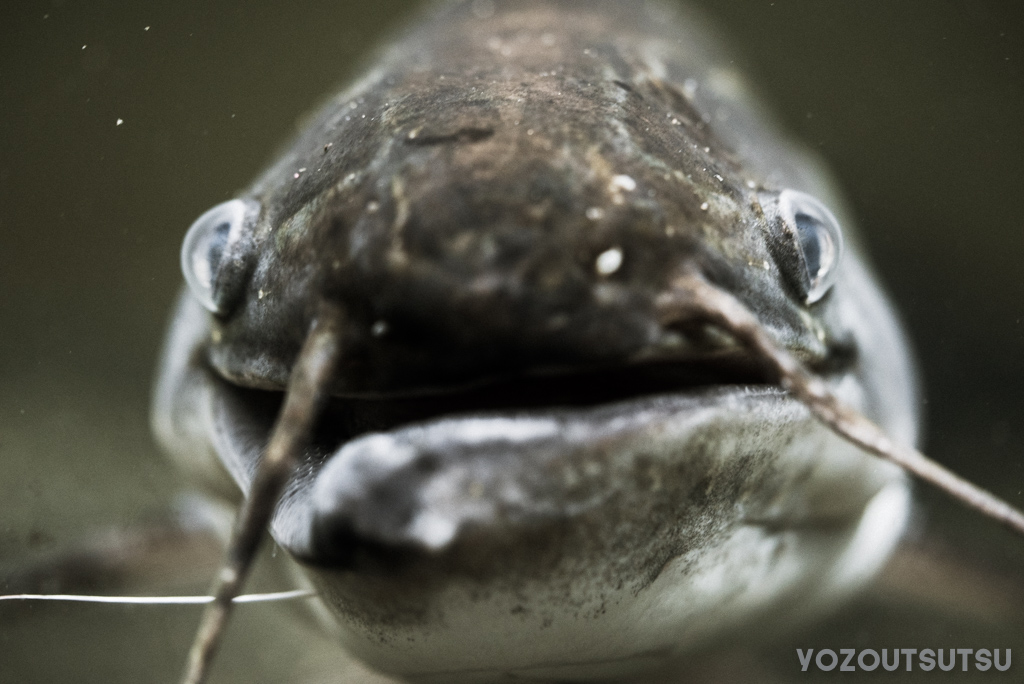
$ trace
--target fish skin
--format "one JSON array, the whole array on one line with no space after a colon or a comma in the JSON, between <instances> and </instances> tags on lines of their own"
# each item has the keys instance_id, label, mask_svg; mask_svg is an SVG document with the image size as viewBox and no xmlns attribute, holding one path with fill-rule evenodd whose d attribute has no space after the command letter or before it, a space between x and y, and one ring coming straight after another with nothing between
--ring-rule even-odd
<instances>
[{"instance_id":1,"label":"fish skin","mask_svg":"<svg viewBox=\"0 0 1024 684\"><path fill-rule=\"evenodd\" d=\"M480 19L471 3L454 3L398 41L357 84L332 100L286 153L244 194L264 207L254 232L252 262L238 307L221 317L209 316L186 292L180 301L157 392L153 421L164 444L210 492L233 498L250 484L272 416L232 386L280 391L322 296L341 302L347 314L346 356L332 391L341 398L393 397L520 373L640 364L654 359L702 360L707 352L659 322L654 306L682 272L694 270L741 300L779 341L809 364L827 370L838 394L903 441L916 436L915 384L906 341L853 240L836 287L821 303L806 308L787 277L786 242L771 201L783 187L810 192L829 203L850 235L850 222L820 168L770 124L695 17L677 17L657 3L518 1L496 2L494 15ZM276 539L304 563L304 572L339 622L339 640L357 656L385 671L422 681L494 681L507 673L570 680L633 674L742 633L753 620L783 620L822 610L870 579L899 537L907 506L904 476L829 434L793 399L766 388L727 387L576 409L468 413L352 438L334 450L312 449L283 499L272 526ZM480 420L558 424L545 434L477 440ZM622 250L622 267L608 276L595 269L595 259L611 248ZM382 438L403 458L380 459ZM382 339L371 332L379 320L389 325Z\"/></svg>"},{"instance_id":2,"label":"fish skin","mask_svg":"<svg viewBox=\"0 0 1024 684\"><path fill-rule=\"evenodd\" d=\"M220 324L223 343L211 349L211 360L221 374L241 384L282 388L312 315L308 291L331 292L343 302L352 321L349 348L335 393L392 392L539 367L623 362L660 353L668 343L654 313L654 301L688 263L742 298L786 344L817 360L827 353L780 281L756 193L746 185L782 182L753 173L685 95L683 81L708 59L697 44L682 52L656 8L636 16L616 2L586 6L565 2L522 4L482 22L458 6L407 37L366 77L322 112L283 158L246 193L267 208L256 230L257 261L241 308ZM597 256L614 247L623 250L623 266L609 278L594 269ZM369 333L376 320L388 321L391 334L378 340ZM595 208L604 214L597 222L587 216ZM843 339L840 329L828 330L831 339ZM560 27L552 45L544 38ZM571 27L560 19L573 12Z\"/></svg>"}]
</instances>

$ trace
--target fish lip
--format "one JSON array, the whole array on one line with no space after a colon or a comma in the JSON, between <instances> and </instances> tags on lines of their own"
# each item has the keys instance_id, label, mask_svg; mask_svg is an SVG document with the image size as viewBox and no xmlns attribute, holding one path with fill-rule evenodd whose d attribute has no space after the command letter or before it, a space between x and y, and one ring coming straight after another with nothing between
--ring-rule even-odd
<instances>
[{"instance_id":1,"label":"fish lip","mask_svg":"<svg viewBox=\"0 0 1024 684\"><path fill-rule=\"evenodd\" d=\"M294 556L308 564L342 567L353 562L353 554L325 552L325 548L355 549L363 559L370 555L376 563L394 564L425 554L437 554L452 544L456 535L423 528L422 534L411 533L402 520L386 522L387 515L372 514L383 523L368 526L334 521L331 534L323 533L326 517L323 490L339 487L337 483L321 485L321 476L349 445L406 436L417 429L433 435L447 426L452 426L450 447L474 448L464 439L469 421L507 421L509 425L558 416L563 425L583 424L605 411L633 416L656 402L677 403L677 413L695 412L709 405L721 405L740 397L755 395L770 396L796 403L781 387L753 376L748 383L715 383L677 388L673 391L639 395L585 406L542 407L494 410L471 410L431 416L421 420L401 423L332 440L314 439L282 496L272 524L273 536ZM248 492L285 393L251 390L229 382L207 365L206 375L212 398L214 447L241 489ZM508 450L526 453L531 440L506 439ZM575 443L584 445L600 436L580 436L578 429ZM407 499L398 508L409 508ZM421 484L409 483L413 490ZM370 492L372 483L363 488ZM415 496L411 490L406 498Z\"/></svg>"},{"instance_id":2,"label":"fish lip","mask_svg":"<svg viewBox=\"0 0 1024 684\"><path fill-rule=\"evenodd\" d=\"M537 411L453 415L398 427L393 430L362 435L340 446L319 472L309 498L314 512L309 552L295 544L292 552L308 564L336 569L366 566L387 570L400 567L403 562L450 552L473 526L506 526L523 529L568 520L604 504L612 494L599 488L581 501L537 498L537 485L523 482L538 477L535 473L524 477L522 469L508 468L512 461L529 461L542 473L555 465L554 472L573 459L562 459L569 454L602 460L617 449L612 444L646 434L647 424L637 427L646 413L661 410L659 418L691 416L712 404L721 405L741 396L786 397L783 389L767 385L726 385L629 399L608 404ZM477 505L459 493L449 503L464 508L452 517L423 512L429 489L464 489L469 471L488 482L488 494L468 495Z\"/></svg>"},{"instance_id":3,"label":"fish lip","mask_svg":"<svg viewBox=\"0 0 1024 684\"><path fill-rule=\"evenodd\" d=\"M745 391L758 387L775 385L762 363L744 353L713 353L699 359L646 359L634 364L578 369L542 368L532 373L483 378L475 382L442 387L419 388L400 392L357 392L332 395L316 421L320 429L313 442L330 442L332 453L366 433L385 433L411 425L478 415L521 415L535 411L596 408L657 396L686 396L697 390L732 387ZM231 425L245 425L245 439L251 452L253 440L266 442L286 394L287 389L224 375L214 364L203 363L201 376L211 396L219 400L216 410L217 430L224 435L240 435ZM345 435L323 436L324 415L336 417L374 403L378 406L401 404L431 405L419 415L388 420L369 427L358 427ZM515 396L494 402L492 391L509 393L509 386L528 384L527 397ZM256 457L249 457L252 464L244 473L231 472L246 491L255 471ZM566 391L554 396L550 391L569 379ZM645 371L648 375L646 386L635 377ZM454 406L439 410L432 405L453 402ZM606 383L603 389L594 385L595 379ZM547 392L539 398L537 392Z\"/></svg>"}]
</instances>

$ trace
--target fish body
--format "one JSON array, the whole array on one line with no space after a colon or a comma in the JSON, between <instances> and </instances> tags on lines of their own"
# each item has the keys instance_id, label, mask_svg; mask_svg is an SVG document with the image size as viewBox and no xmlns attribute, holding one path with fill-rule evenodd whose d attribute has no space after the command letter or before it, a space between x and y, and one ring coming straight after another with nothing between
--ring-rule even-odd
<instances>
[{"instance_id":1,"label":"fish body","mask_svg":"<svg viewBox=\"0 0 1024 684\"><path fill-rule=\"evenodd\" d=\"M185 269L190 278L172 322L154 405L154 425L162 444L210 495L233 500L250 488L296 356L323 300L345 311L342 361L331 382L329 406L275 513L270 532L293 555L343 646L379 670L415 681L499 681L508 676L565 681L636 676L742 634L752 624L781 624L822 612L871 579L900 539L910 503L904 475L832 434L728 338L701 324L674 326L658 308L683 276L695 273L739 299L783 346L823 377L837 394L901 441L914 442L917 420L913 366L896 319L859 251L849 218L822 168L774 126L699 18L650 2L501 0L447 3L396 42L358 81L329 102L280 158L235 201L198 222L186 244ZM845 254L823 286L825 242L808 243L796 216L842 226Z\"/></svg>"}]
</instances>

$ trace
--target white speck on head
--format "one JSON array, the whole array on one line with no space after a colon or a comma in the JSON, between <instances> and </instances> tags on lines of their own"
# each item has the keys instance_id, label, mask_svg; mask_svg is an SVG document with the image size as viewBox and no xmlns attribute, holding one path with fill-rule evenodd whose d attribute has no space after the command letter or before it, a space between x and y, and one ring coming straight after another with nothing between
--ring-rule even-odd
<instances>
[{"instance_id":1,"label":"white speck on head","mask_svg":"<svg viewBox=\"0 0 1024 684\"><path fill-rule=\"evenodd\" d=\"M755 181L751 180L747 180L746 183L746 187L751 190L756 189L757 185Z\"/></svg>"},{"instance_id":2,"label":"white speck on head","mask_svg":"<svg viewBox=\"0 0 1024 684\"><path fill-rule=\"evenodd\" d=\"M87 45L83 45L81 49L84 50L86 49Z\"/></svg>"},{"instance_id":3,"label":"white speck on head","mask_svg":"<svg viewBox=\"0 0 1024 684\"><path fill-rule=\"evenodd\" d=\"M293 174L293 178L296 179L300 178L300 174L296 172L296 173Z\"/></svg>"},{"instance_id":4,"label":"white speck on head","mask_svg":"<svg viewBox=\"0 0 1024 684\"><path fill-rule=\"evenodd\" d=\"M371 334L375 337L381 337L388 333L389 327L387 322L383 320L380 320L375 322L372 326L371 330Z\"/></svg>"},{"instance_id":5,"label":"white speck on head","mask_svg":"<svg viewBox=\"0 0 1024 684\"><path fill-rule=\"evenodd\" d=\"M366 206L366 211L371 214L376 213L380 208L379 202L375 201L370 201Z\"/></svg>"},{"instance_id":6,"label":"white speck on head","mask_svg":"<svg viewBox=\"0 0 1024 684\"><path fill-rule=\"evenodd\" d=\"M720 175L719 174L715 174L715 178L720 182L724 182L724 178Z\"/></svg>"},{"instance_id":7,"label":"white speck on head","mask_svg":"<svg viewBox=\"0 0 1024 684\"><path fill-rule=\"evenodd\" d=\"M599 207L590 207L586 212L586 216L589 220L594 221L599 221L606 215L603 209Z\"/></svg>"},{"instance_id":8,"label":"white speck on head","mask_svg":"<svg viewBox=\"0 0 1024 684\"><path fill-rule=\"evenodd\" d=\"M265 298L266 294L266 293L263 289L259 289L258 294L258 299L261 300Z\"/></svg>"},{"instance_id":9,"label":"white speck on head","mask_svg":"<svg viewBox=\"0 0 1024 684\"><path fill-rule=\"evenodd\" d=\"M123 124L123 119L118 118L116 122L116 126L119 126Z\"/></svg>"},{"instance_id":10,"label":"white speck on head","mask_svg":"<svg viewBox=\"0 0 1024 684\"><path fill-rule=\"evenodd\" d=\"M701 204L700 209L703 211L708 211L709 207L709 203L705 202Z\"/></svg>"},{"instance_id":11,"label":"white speck on head","mask_svg":"<svg viewBox=\"0 0 1024 684\"><path fill-rule=\"evenodd\" d=\"M621 267L623 262L623 253L621 249L617 247L608 250L599 255L596 261L596 269L599 274L606 276L611 275L618 271Z\"/></svg>"},{"instance_id":12,"label":"white speck on head","mask_svg":"<svg viewBox=\"0 0 1024 684\"><path fill-rule=\"evenodd\" d=\"M636 181L628 175L621 174L613 177L611 181L610 186L613 191L624 190L628 192L632 192L636 189L637 185Z\"/></svg>"},{"instance_id":13,"label":"white speck on head","mask_svg":"<svg viewBox=\"0 0 1024 684\"><path fill-rule=\"evenodd\" d=\"M474 0L472 7L472 11L475 17L482 20L491 18L495 12L495 4L493 0Z\"/></svg>"},{"instance_id":14,"label":"white speck on head","mask_svg":"<svg viewBox=\"0 0 1024 684\"><path fill-rule=\"evenodd\" d=\"M149 31L151 27L149 26L145 26L144 29L144 31Z\"/></svg>"}]
</instances>

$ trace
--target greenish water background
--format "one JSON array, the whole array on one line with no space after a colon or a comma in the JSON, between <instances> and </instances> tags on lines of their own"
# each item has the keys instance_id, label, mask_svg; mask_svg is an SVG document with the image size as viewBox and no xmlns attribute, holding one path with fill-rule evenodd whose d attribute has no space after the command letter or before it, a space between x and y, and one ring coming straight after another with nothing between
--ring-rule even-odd
<instances>
[{"instance_id":1,"label":"greenish water background","mask_svg":"<svg viewBox=\"0 0 1024 684\"><path fill-rule=\"evenodd\" d=\"M356 68L357 60L412 8L406 2L135 2L104 0L93 2L25 2L0 8L0 564L55 548L96 529L138 519L165 504L181 487L148 436L148 392L170 304L179 286L177 252L186 227L201 212L245 186L296 129L298 119ZM1024 507L1024 219L1024 13L1020 2L924 0L797 1L709 0L703 3L733 45L740 63L794 133L825 156L849 195L875 261L905 319L919 355L926 389L929 454ZM195 617L194 611L36 606L29 609L0 608L0 682L174 681ZM1016 647L1024 658L1024 636L1020 630L984 628L984 644L975 644L976 626L862 606L797 645L909 647L925 641L948 647ZM300 649L298 635L270 647L274 624L249 612L229 647L221 681L275 681ZM924 507L952 542L1021 566L1024 543L927 492ZM787 648L775 668L807 682Z\"/></svg>"}]
</instances>

